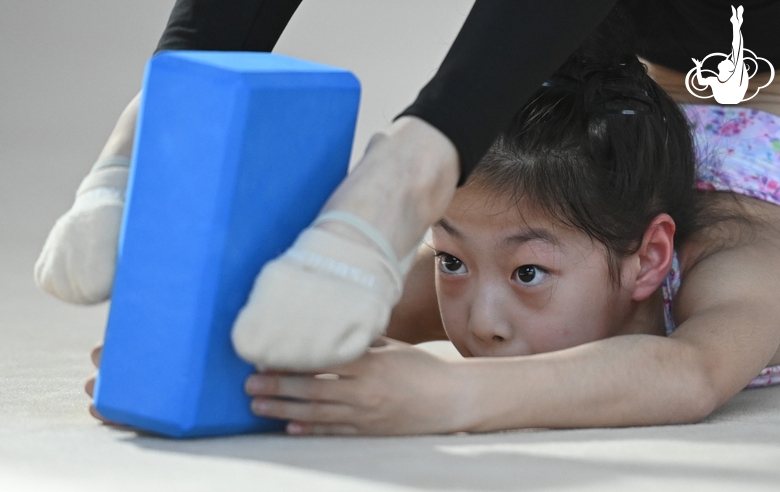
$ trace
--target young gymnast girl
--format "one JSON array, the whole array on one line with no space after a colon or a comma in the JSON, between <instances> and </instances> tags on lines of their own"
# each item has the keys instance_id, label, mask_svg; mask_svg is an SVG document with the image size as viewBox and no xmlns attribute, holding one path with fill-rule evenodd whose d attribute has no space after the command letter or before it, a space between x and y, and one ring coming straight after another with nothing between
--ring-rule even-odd
<instances>
[{"instance_id":1,"label":"young gymnast girl","mask_svg":"<svg viewBox=\"0 0 780 492\"><path fill-rule=\"evenodd\" d=\"M388 340L354 363L327 369L339 379L296 374L269 373L253 375L246 383L257 414L289 419L288 432L393 434L496 430L535 427L626 426L698 422L745 387L780 383L780 191L780 118L751 109L676 105L647 75L629 42L614 44L623 27L612 18L542 87L499 138L433 230L435 297L424 273L410 275L405 294L388 334L400 332L393 325L419 325L420 318L435 326L437 320L464 359L450 362ZM438 301L438 311L431 310L430 298ZM695 157L689 122L697 145Z\"/></svg>"},{"instance_id":2,"label":"young gymnast girl","mask_svg":"<svg viewBox=\"0 0 780 492\"><path fill-rule=\"evenodd\" d=\"M612 16L533 97L497 140L432 230L432 252L423 252L407 281L404 296L395 311L387 335L415 342L438 337L441 327L464 359L446 360L386 337L356 361L309 374L266 372L252 375L245 383L255 414L289 420L287 431L294 434L403 434L489 431L535 427L629 426L698 422L745 387L780 383L780 194L780 118L760 111L703 106L677 106L647 74L630 42L616 43L624 26ZM696 156L689 126L692 122Z\"/></svg>"}]
</instances>

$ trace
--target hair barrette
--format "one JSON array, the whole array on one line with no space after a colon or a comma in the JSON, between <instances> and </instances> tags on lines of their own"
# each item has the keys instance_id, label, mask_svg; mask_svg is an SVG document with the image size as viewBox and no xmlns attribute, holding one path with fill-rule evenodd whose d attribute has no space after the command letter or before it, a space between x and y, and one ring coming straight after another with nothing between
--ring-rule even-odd
<instances>
[{"instance_id":1,"label":"hair barrette","mask_svg":"<svg viewBox=\"0 0 780 492\"><path fill-rule=\"evenodd\" d=\"M551 78L543 83L542 87L559 89L584 94L587 113L598 114L641 115L653 114L658 102L656 98L645 90L626 90L609 86L621 81L634 81L628 77L612 77L600 79L596 84L585 91L589 84L583 80L564 74L554 74Z\"/></svg>"}]
</instances>

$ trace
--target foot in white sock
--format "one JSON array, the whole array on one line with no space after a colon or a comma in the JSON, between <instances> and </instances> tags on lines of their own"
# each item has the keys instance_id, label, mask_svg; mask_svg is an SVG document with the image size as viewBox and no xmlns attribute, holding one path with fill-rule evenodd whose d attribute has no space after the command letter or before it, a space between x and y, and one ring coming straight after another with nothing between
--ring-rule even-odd
<instances>
[{"instance_id":1,"label":"foot in white sock","mask_svg":"<svg viewBox=\"0 0 780 492\"><path fill-rule=\"evenodd\" d=\"M99 160L81 184L77 192L75 201L71 209L58 219L48 236L34 269L35 279L41 289L65 301L80 304L92 304L107 300L110 296L115 270L118 240L125 200L130 161L128 157L116 156Z\"/></svg>"},{"instance_id":2,"label":"foot in white sock","mask_svg":"<svg viewBox=\"0 0 780 492\"><path fill-rule=\"evenodd\" d=\"M232 334L233 344L240 356L258 366L301 371L320 368L354 359L363 354L368 347L386 328L392 309L400 298L403 287L403 277L410 261L399 262L386 239L367 222L354 215L339 211L323 214L314 224L327 220L336 220L356 228L374 243L376 247L364 245L314 226L303 231L291 248L280 257L268 263L257 278L248 302L239 315Z\"/></svg>"}]
</instances>

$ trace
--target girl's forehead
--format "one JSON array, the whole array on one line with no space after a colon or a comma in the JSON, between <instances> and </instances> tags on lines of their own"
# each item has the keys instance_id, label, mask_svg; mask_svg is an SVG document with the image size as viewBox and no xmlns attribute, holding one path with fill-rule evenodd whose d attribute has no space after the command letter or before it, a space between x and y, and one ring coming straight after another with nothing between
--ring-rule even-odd
<instances>
[{"instance_id":1,"label":"girl's forehead","mask_svg":"<svg viewBox=\"0 0 780 492\"><path fill-rule=\"evenodd\" d=\"M457 191L442 220L435 224L434 231L442 233L461 241L488 241L492 244L503 246L507 243L520 243L524 241L512 241L511 238L540 239L560 249L583 252L590 251L598 247L587 234L556 219L525 197L516 198L510 195L502 195L487 192L480 188L467 186Z\"/></svg>"},{"instance_id":2,"label":"girl's forehead","mask_svg":"<svg viewBox=\"0 0 780 492\"><path fill-rule=\"evenodd\" d=\"M458 189L445 214L448 221L481 226L502 227L524 224L544 225L558 228L565 226L561 223L553 219L550 215L524 197L516 198L508 194L491 193L480 187L469 186Z\"/></svg>"}]
</instances>

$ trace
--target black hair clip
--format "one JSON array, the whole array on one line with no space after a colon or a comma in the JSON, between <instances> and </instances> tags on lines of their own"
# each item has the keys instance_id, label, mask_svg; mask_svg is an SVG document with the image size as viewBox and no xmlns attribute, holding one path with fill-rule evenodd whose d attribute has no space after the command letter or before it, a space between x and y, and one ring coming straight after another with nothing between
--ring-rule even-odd
<instances>
[{"instance_id":1,"label":"black hair clip","mask_svg":"<svg viewBox=\"0 0 780 492\"><path fill-rule=\"evenodd\" d=\"M654 113L658 103L657 99L646 91L628 87L619 87L623 85L629 85L637 82L627 77L598 77L598 80L592 80L584 81L565 74L557 73L543 83L542 87L559 89L577 93L582 93L585 99L586 112L594 114L645 115Z\"/></svg>"},{"instance_id":2,"label":"black hair clip","mask_svg":"<svg viewBox=\"0 0 780 492\"><path fill-rule=\"evenodd\" d=\"M599 95L586 100L586 111L595 114L641 115L647 115L655 113L657 101L645 91L631 94L606 88L602 88Z\"/></svg>"}]
</instances>

